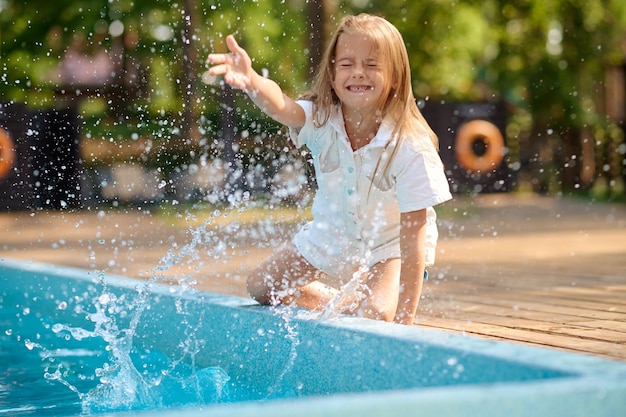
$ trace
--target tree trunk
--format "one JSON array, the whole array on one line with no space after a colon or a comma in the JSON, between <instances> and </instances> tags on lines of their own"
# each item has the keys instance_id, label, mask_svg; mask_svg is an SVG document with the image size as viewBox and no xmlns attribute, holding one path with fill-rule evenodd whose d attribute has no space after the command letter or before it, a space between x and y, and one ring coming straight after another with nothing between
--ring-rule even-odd
<instances>
[{"instance_id":1,"label":"tree trunk","mask_svg":"<svg viewBox=\"0 0 626 417\"><path fill-rule=\"evenodd\" d=\"M184 91L184 101L182 133L183 146L196 145L200 139L198 125L196 108L197 86L197 68L198 58L194 40L195 25L197 16L195 4L195 0L183 0L183 37L182 41L183 57L182 61L183 69L181 79Z\"/></svg>"},{"instance_id":2,"label":"tree trunk","mask_svg":"<svg viewBox=\"0 0 626 417\"><path fill-rule=\"evenodd\" d=\"M326 45L326 31L325 29L327 20L326 15L325 0L309 0L307 3L307 24L309 28L308 46L309 52L309 75L313 76L316 72L323 57L324 49Z\"/></svg>"}]
</instances>

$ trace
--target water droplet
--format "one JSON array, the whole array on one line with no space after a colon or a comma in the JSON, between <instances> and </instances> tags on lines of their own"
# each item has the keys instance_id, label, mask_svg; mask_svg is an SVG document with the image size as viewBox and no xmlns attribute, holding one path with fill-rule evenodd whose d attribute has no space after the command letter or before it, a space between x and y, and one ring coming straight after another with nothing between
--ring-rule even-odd
<instances>
[{"instance_id":1,"label":"water droplet","mask_svg":"<svg viewBox=\"0 0 626 417\"><path fill-rule=\"evenodd\" d=\"M112 299L109 293L102 293L98 298L98 302L103 305L105 305L109 303Z\"/></svg>"}]
</instances>

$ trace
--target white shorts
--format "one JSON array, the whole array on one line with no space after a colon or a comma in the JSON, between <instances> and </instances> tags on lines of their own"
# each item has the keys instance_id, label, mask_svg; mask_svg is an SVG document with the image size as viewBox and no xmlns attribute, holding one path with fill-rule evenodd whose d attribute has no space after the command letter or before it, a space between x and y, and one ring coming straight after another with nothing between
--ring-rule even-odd
<instances>
[{"instance_id":1,"label":"white shorts","mask_svg":"<svg viewBox=\"0 0 626 417\"><path fill-rule=\"evenodd\" d=\"M303 238L302 234L298 233L293 237L293 242L299 253L314 267L328 276L329 280L324 280L327 284L338 287L350 281L361 265L364 265L370 268L379 263L391 259L396 259L401 257L399 239L378 246L367 251L363 245L352 245L349 249L341 245L337 245L337 251L332 250L336 248L320 248L310 243L310 240Z\"/></svg>"}]
</instances>

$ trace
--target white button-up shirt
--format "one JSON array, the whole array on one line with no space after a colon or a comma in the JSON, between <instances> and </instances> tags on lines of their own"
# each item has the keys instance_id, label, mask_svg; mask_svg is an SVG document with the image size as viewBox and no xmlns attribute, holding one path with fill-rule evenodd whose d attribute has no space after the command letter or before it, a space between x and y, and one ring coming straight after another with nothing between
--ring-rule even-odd
<instances>
[{"instance_id":1,"label":"white button-up shirt","mask_svg":"<svg viewBox=\"0 0 626 417\"><path fill-rule=\"evenodd\" d=\"M369 266L388 259L400 257L400 213L427 209L426 265L434 263L437 238L436 214L432 207L452 198L441 160L429 137L425 134L413 140L403 140L388 164L394 146L385 146L392 140L393 124L388 120L384 120L374 138L367 145L356 151L352 150L345 128L340 106L336 107L328 122L322 127L316 128L313 121L313 103L309 101L298 101L306 113L306 124L298 131L292 130L291 139L297 147L306 146L311 151L318 187L312 208L312 221L305 225L294 237L294 243L300 252L312 265L343 283L350 279L361 264Z\"/></svg>"}]
</instances>

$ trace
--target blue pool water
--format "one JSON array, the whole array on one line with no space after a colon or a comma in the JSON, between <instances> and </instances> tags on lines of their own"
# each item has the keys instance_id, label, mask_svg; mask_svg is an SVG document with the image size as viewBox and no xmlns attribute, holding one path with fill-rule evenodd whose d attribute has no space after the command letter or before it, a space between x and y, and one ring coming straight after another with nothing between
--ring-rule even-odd
<instances>
[{"instance_id":1,"label":"blue pool water","mask_svg":"<svg viewBox=\"0 0 626 417\"><path fill-rule=\"evenodd\" d=\"M130 412L134 415L185 416L239 416L264 414L292 416L408 416L472 415L489 416L626 416L626 364L585 356L479 339L349 317L320 322L312 313L286 309L273 310L256 306L249 300L196 292L188 288L152 284L80 270L6 261L0 261L0 416L70 416Z\"/></svg>"}]
</instances>

